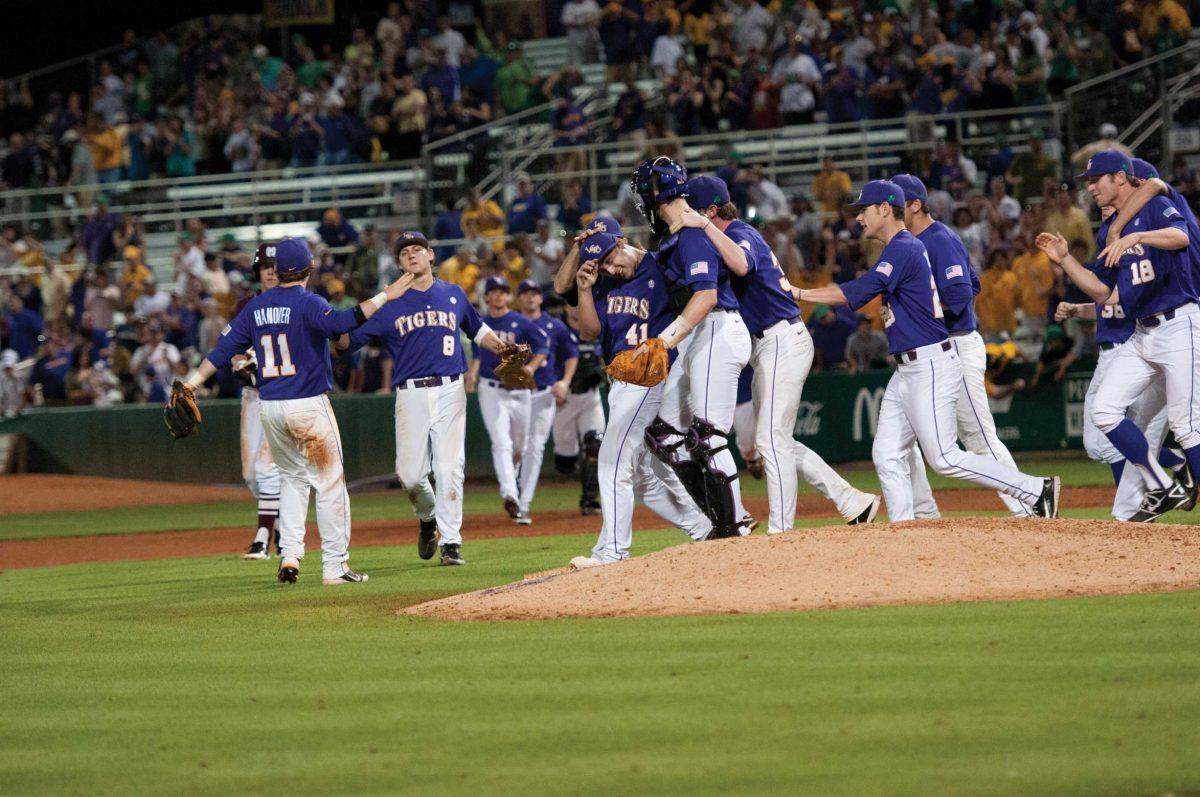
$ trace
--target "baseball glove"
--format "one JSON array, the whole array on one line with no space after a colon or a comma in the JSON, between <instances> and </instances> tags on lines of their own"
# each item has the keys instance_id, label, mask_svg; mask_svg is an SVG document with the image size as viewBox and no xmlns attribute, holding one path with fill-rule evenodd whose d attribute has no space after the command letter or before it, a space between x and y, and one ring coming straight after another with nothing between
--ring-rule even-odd
<instances>
[{"instance_id":1,"label":"baseball glove","mask_svg":"<svg viewBox=\"0 0 1200 797\"><path fill-rule=\"evenodd\" d=\"M531 375L524 370L524 366L531 360L532 352L528 344L505 344L497 353L501 361L494 370L494 375L507 387L511 389L531 389L536 386Z\"/></svg>"},{"instance_id":2,"label":"baseball glove","mask_svg":"<svg viewBox=\"0 0 1200 797\"><path fill-rule=\"evenodd\" d=\"M176 439L186 437L196 433L201 420L201 413L195 401L194 390L177 378L173 383L170 397L164 409L164 417L165 423L171 435Z\"/></svg>"},{"instance_id":3,"label":"baseball glove","mask_svg":"<svg viewBox=\"0 0 1200 797\"><path fill-rule=\"evenodd\" d=\"M646 387L651 387L660 383L666 378L669 368L669 357L668 352L661 338L654 337L642 342L635 349L619 352L607 368L608 375L614 379Z\"/></svg>"}]
</instances>

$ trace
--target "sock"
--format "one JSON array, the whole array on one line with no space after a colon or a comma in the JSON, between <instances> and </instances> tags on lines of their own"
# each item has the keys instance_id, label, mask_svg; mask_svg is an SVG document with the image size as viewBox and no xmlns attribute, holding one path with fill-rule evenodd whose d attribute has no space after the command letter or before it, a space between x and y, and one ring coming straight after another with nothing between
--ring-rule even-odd
<instances>
[{"instance_id":1,"label":"sock","mask_svg":"<svg viewBox=\"0 0 1200 797\"><path fill-rule=\"evenodd\" d=\"M1185 460L1181 458L1165 446L1159 451L1158 461L1165 469L1176 470L1184 464Z\"/></svg>"},{"instance_id":2,"label":"sock","mask_svg":"<svg viewBox=\"0 0 1200 797\"><path fill-rule=\"evenodd\" d=\"M1188 449L1184 449L1184 454L1186 458L1189 469L1195 479L1195 474L1200 473L1200 444Z\"/></svg>"},{"instance_id":3,"label":"sock","mask_svg":"<svg viewBox=\"0 0 1200 797\"><path fill-rule=\"evenodd\" d=\"M1115 484L1119 487L1126 462L1125 460L1121 460L1110 464Z\"/></svg>"},{"instance_id":4,"label":"sock","mask_svg":"<svg viewBox=\"0 0 1200 797\"><path fill-rule=\"evenodd\" d=\"M260 493L258 503L258 524L259 528L256 542L260 541L266 543L271 539L279 513L279 494L272 494Z\"/></svg>"},{"instance_id":5,"label":"sock","mask_svg":"<svg viewBox=\"0 0 1200 797\"><path fill-rule=\"evenodd\" d=\"M1148 489L1154 490L1169 488L1173 480L1156 461L1150 458L1146 439L1140 429L1129 419L1125 418L1115 427L1104 434L1125 457L1127 461L1139 467L1144 475Z\"/></svg>"},{"instance_id":6,"label":"sock","mask_svg":"<svg viewBox=\"0 0 1200 797\"><path fill-rule=\"evenodd\" d=\"M269 538L269 530L260 525L254 539L255 544L261 543L265 545Z\"/></svg>"}]
</instances>

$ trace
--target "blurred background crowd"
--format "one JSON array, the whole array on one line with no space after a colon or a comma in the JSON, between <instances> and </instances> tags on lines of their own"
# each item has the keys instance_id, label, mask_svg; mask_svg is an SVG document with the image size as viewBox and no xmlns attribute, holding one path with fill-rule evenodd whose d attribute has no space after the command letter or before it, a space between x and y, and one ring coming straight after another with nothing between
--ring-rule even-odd
<instances>
[{"instance_id":1,"label":"blurred background crowd","mask_svg":"<svg viewBox=\"0 0 1200 797\"><path fill-rule=\"evenodd\" d=\"M0 84L1 188L106 185L128 180L410 159L433 141L554 100L547 123L559 144L615 139L687 162L679 137L715 131L762 130L819 120L833 122L1046 104L1073 84L1178 45L1190 38L1192 8L1179 0L931 2L924 0L817 2L769 0L565 0L557 5L573 62L549 75L536 75L518 40L482 24L480 5L469 0L392 2L380 18L356 20L346 41L311 43L297 33L280 48L252 16L195 20L175 34L141 38L129 31L122 49L100 64L95 84L39 96L22 80ZM146 263L143 225L136 214L113 214L105 191L79 191L71 244L49 252L33 229L8 224L0 238L0 414L31 404L154 401L210 347L239 304L256 289L249 247L189 220L170 262ZM1072 361L1092 354L1088 328L1052 324L1054 304L1074 295L1032 243L1041 230L1061 232L1081 259L1093 256L1097 210L1070 177L1095 149L1115 144L1116 128L1106 124L1083 151L1066 153L1052 131L1036 131L1028 146L1012 148L1002 135L973 160L951 139L907 157L902 168L926 181L934 214L963 238L984 287L977 305L985 339L1012 342L1019 357L1045 360L1046 378L1059 378ZM490 199L467 187L441 197L430 237L451 242L438 247L439 276L475 295L491 273L548 284L577 231L599 212L635 227L641 224L629 196L591 196L578 179L541 187L517 173L509 202ZM879 253L843 207L856 186L831 156L806 186L782 187L733 149L719 172L741 212L758 225L795 286L814 287L855 278ZM399 231L356 222L332 206L319 219L316 288L336 306L348 306L396 275L389 243ZM809 305L803 309L817 345L817 370L889 368L877 307L854 314ZM601 62L620 95L605 129L592 129L577 99L581 66ZM378 351L368 348L361 358L336 363L339 390L379 390ZM1158 169L1195 204L1200 198L1200 179L1184 159ZM216 392L236 396L237 381L223 373ZM29 200L7 198L6 211ZM17 362L35 363L17 377Z\"/></svg>"}]
</instances>

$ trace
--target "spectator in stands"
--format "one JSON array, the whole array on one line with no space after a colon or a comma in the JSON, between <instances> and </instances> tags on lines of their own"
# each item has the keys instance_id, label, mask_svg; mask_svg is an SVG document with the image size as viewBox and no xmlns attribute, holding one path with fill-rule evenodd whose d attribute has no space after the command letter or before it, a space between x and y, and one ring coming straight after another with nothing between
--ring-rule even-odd
<instances>
[{"instance_id":1,"label":"spectator in stands","mask_svg":"<svg viewBox=\"0 0 1200 797\"><path fill-rule=\"evenodd\" d=\"M598 59L599 27L601 12L599 5L593 0L566 0L561 10L560 21L566 31L568 50L568 62L574 64L587 64L596 63Z\"/></svg>"},{"instance_id":2,"label":"spectator in stands","mask_svg":"<svg viewBox=\"0 0 1200 797\"><path fill-rule=\"evenodd\" d=\"M120 132L105 121L101 114L94 111L88 115L85 139L89 148L96 171L97 181L103 184L117 182L121 177L122 153L123 142Z\"/></svg>"},{"instance_id":3,"label":"spectator in stands","mask_svg":"<svg viewBox=\"0 0 1200 797\"><path fill-rule=\"evenodd\" d=\"M767 220L773 219L787 212L789 204L786 196L780 187L766 176L765 172L761 166L756 166L750 173L751 179L747 181L748 200L755 209L758 217Z\"/></svg>"},{"instance_id":4,"label":"spectator in stands","mask_svg":"<svg viewBox=\"0 0 1200 797\"><path fill-rule=\"evenodd\" d=\"M832 124L847 123L857 121L864 116L862 83L857 73L849 67L842 67L834 72L825 92L825 106L828 122ZM785 117L784 123L788 124Z\"/></svg>"},{"instance_id":5,"label":"spectator in stands","mask_svg":"<svg viewBox=\"0 0 1200 797\"><path fill-rule=\"evenodd\" d=\"M518 294L519 283L528 277L528 270L523 252L528 248L528 237L523 233L518 233L505 243L502 251L497 255L496 262L498 272L508 280L511 291L514 295Z\"/></svg>"},{"instance_id":6,"label":"spectator in stands","mask_svg":"<svg viewBox=\"0 0 1200 797\"><path fill-rule=\"evenodd\" d=\"M178 246L173 258L174 262L174 275L176 292L181 294L186 288L188 279L194 278L203 282L206 270L204 251L198 243L195 234L189 230L185 230L178 238Z\"/></svg>"},{"instance_id":7,"label":"spectator in stands","mask_svg":"<svg viewBox=\"0 0 1200 797\"><path fill-rule=\"evenodd\" d=\"M563 240L559 237L551 234L549 221L545 218L537 220L535 236L530 242L530 248L526 256L530 278L544 286L550 284L562 261L565 251Z\"/></svg>"},{"instance_id":8,"label":"spectator in stands","mask_svg":"<svg viewBox=\"0 0 1200 797\"><path fill-rule=\"evenodd\" d=\"M118 278L118 282L122 291L124 308L133 307L137 299L142 295L145 281L153 277L153 272L145 265L140 248L136 246L125 246L122 251L122 269Z\"/></svg>"},{"instance_id":9,"label":"spectator in stands","mask_svg":"<svg viewBox=\"0 0 1200 797\"><path fill-rule=\"evenodd\" d=\"M81 324L82 328L91 332L92 342L103 348L107 346L108 336L113 329L114 313L121 308L121 293L119 287L112 284L107 269L100 267L90 277L84 298L84 309Z\"/></svg>"},{"instance_id":10,"label":"spectator in stands","mask_svg":"<svg viewBox=\"0 0 1200 797\"><path fill-rule=\"evenodd\" d=\"M1151 39L1160 33L1164 27L1177 35L1181 41L1191 36L1192 27L1189 15L1185 7L1176 0L1146 0L1141 4L1140 17L1140 32L1143 39Z\"/></svg>"},{"instance_id":11,"label":"spectator in stands","mask_svg":"<svg viewBox=\"0 0 1200 797\"><path fill-rule=\"evenodd\" d=\"M149 275L143 279L140 289L140 294L132 304L134 318L141 320L148 320L165 314L171 303L171 296L159 290L156 277Z\"/></svg>"},{"instance_id":12,"label":"spectator in stands","mask_svg":"<svg viewBox=\"0 0 1200 797\"><path fill-rule=\"evenodd\" d=\"M219 259L215 254L205 253L205 272L203 280L205 293L219 301L227 301L231 290L230 280L223 268Z\"/></svg>"},{"instance_id":13,"label":"spectator in stands","mask_svg":"<svg viewBox=\"0 0 1200 797\"><path fill-rule=\"evenodd\" d=\"M905 83L900 73L894 66L890 55L884 50L877 50L871 57L864 81L867 104L866 111L868 117L874 119L896 118L904 115L907 109L907 97Z\"/></svg>"},{"instance_id":14,"label":"spectator in stands","mask_svg":"<svg viewBox=\"0 0 1200 797\"><path fill-rule=\"evenodd\" d=\"M172 345L181 350L195 349L198 337L200 290L202 284L199 280L191 279L185 292L172 294L163 322L164 330Z\"/></svg>"},{"instance_id":15,"label":"spectator in stands","mask_svg":"<svg viewBox=\"0 0 1200 797\"><path fill-rule=\"evenodd\" d=\"M106 263L116 252L113 234L120 222L119 218L108 211L108 196L100 193L96 198L95 211L85 226L82 235L82 243L87 255L89 265Z\"/></svg>"},{"instance_id":16,"label":"spectator in stands","mask_svg":"<svg viewBox=\"0 0 1200 797\"><path fill-rule=\"evenodd\" d=\"M501 107L506 114L515 114L535 106L541 101L540 81L534 74L531 64L524 58L522 46L517 42L509 42L506 51L506 63L496 72L495 87Z\"/></svg>"},{"instance_id":17,"label":"spectator in stands","mask_svg":"<svg viewBox=\"0 0 1200 797\"><path fill-rule=\"evenodd\" d=\"M530 176L525 173L519 173L516 180L517 196L510 205L507 218L507 232L511 235L522 233L529 235L535 233L537 221L547 217L546 202L539 194L534 191ZM514 287L514 296L516 292Z\"/></svg>"},{"instance_id":18,"label":"spectator in stands","mask_svg":"<svg viewBox=\"0 0 1200 797\"><path fill-rule=\"evenodd\" d=\"M554 138L553 147L575 147L588 143L588 124L581 104L572 97L569 89L565 95L556 99L551 114L551 124ZM561 154L557 160L557 167L560 172L579 171L586 167L586 154L582 151Z\"/></svg>"},{"instance_id":19,"label":"spectator in stands","mask_svg":"<svg viewBox=\"0 0 1200 797\"><path fill-rule=\"evenodd\" d=\"M152 403L163 403L167 398L174 375L174 366L182 360L177 346L165 341L162 328L157 324L150 324L145 327L142 337L142 344L132 355L132 367L140 389L146 400Z\"/></svg>"},{"instance_id":20,"label":"spectator in stands","mask_svg":"<svg viewBox=\"0 0 1200 797\"><path fill-rule=\"evenodd\" d=\"M326 131L318 121L315 111L315 99L312 94L305 93L300 100L300 112L293 120L288 133L288 143L291 156L290 165L294 168L315 167L323 150L323 139Z\"/></svg>"},{"instance_id":21,"label":"spectator in stands","mask_svg":"<svg viewBox=\"0 0 1200 797\"><path fill-rule=\"evenodd\" d=\"M729 8L731 31L730 37L741 56L748 56L753 50L760 53L766 51L770 36L775 26L775 17L755 0L734 0Z\"/></svg>"},{"instance_id":22,"label":"spectator in stands","mask_svg":"<svg viewBox=\"0 0 1200 797\"><path fill-rule=\"evenodd\" d=\"M232 131L223 148L225 156L230 162L232 172L248 172L256 169L260 149L258 141L243 119L239 118L233 121Z\"/></svg>"},{"instance_id":23,"label":"spectator in stands","mask_svg":"<svg viewBox=\"0 0 1200 797\"><path fill-rule=\"evenodd\" d=\"M251 268L251 253L246 250L232 233L224 233L220 239L220 246L216 253L220 259L222 269L227 273L239 272L244 275L249 275Z\"/></svg>"},{"instance_id":24,"label":"spectator in stands","mask_svg":"<svg viewBox=\"0 0 1200 797\"><path fill-rule=\"evenodd\" d=\"M640 2L636 0L608 0L603 7L598 33L604 51L608 83L621 83L636 79L637 63L637 51L635 45L637 25L640 21Z\"/></svg>"},{"instance_id":25,"label":"spectator in stands","mask_svg":"<svg viewBox=\"0 0 1200 797\"><path fill-rule=\"evenodd\" d=\"M998 240L1010 240L1019 229L1019 222L1022 210L1019 202L1007 194L1007 183L1004 177L1000 175L991 178L988 200L990 222L999 235Z\"/></svg>"},{"instance_id":26,"label":"spectator in stands","mask_svg":"<svg viewBox=\"0 0 1200 797\"><path fill-rule=\"evenodd\" d=\"M38 346L38 338L42 331L43 325L42 317L32 309L26 307L22 298L16 293L9 295L7 323L9 331L8 336L8 346L15 351L20 359L31 356L36 350Z\"/></svg>"},{"instance_id":27,"label":"spectator in stands","mask_svg":"<svg viewBox=\"0 0 1200 797\"><path fill-rule=\"evenodd\" d=\"M285 110L283 101L276 94L268 95L265 112L261 118L252 124L252 130L256 138L259 154L259 167L268 170L281 168L289 163L290 158L289 141L291 122Z\"/></svg>"},{"instance_id":28,"label":"spectator in stands","mask_svg":"<svg viewBox=\"0 0 1200 797\"><path fill-rule=\"evenodd\" d=\"M477 96L491 105L495 106L494 84L499 65L495 59L488 55L480 53L475 47L468 45L463 53L462 64L459 69L459 82L462 89L474 91Z\"/></svg>"},{"instance_id":29,"label":"spectator in stands","mask_svg":"<svg viewBox=\"0 0 1200 797\"><path fill-rule=\"evenodd\" d=\"M14 132L9 137L9 151L0 164L4 187L8 189L22 189L31 187L37 170L37 163L36 159L39 153L36 145L28 141L22 132Z\"/></svg>"},{"instance_id":30,"label":"spectator in stands","mask_svg":"<svg viewBox=\"0 0 1200 797\"><path fill-rule=\"evenodd\" d=\"M1029 384L1029 389L1036 389L1045 373L1050 373L1054 382L1061 382L1070 366L1077 360L1078 354L1075 341L1067 335L1063 327L1058 324L1051 324L1045 330L1045 342L1036 367L1035 373Z\"/></svg>"},{"instance_id":31,"label":"spectator in stands","mask_svg":"<svg viewBox=\"0 0 1200 797\"><path fill-rule=\"evenodd\" d=\"M361 298L369 298L377 288L380 257L386 253L386 244L374 224L366 224L353 252L346 260L346 273L348 277L348 290L354 296Z\"/></svg>"},{"instance_id":32,"label":"spectator in stands","mask_svg":"<svg viewBox=\"0 0 1200 797\"><path fill-rule=\"evenodd\" d=\"M454 29L448 16L443 15L438 18L438 32L432 39L435 51L440 50L444 56L444 61L452 70L457 70L460 66L463 53L467 45L466 39L462 33ZM457 74L454 81L457 82Z\"/></svg>"},{"instance_id":33,"label":"spectator in stands","mask_svg":"<svg viewBox=\"0 0 1200 797\"><path fill-rule=\"evenodd\" d=\"M890 364L888 357L888 345L885 333L872 329L872 320L864 315L859 315L855 332L847 341L845 355L848 370L851 374L866 370L888 368Z\"/></svg>"},{"instance_id":34,"label":"spectator in stands","mask_svg":"<svg viewBox=\"0 0 1200 797\"><path fill-rule=\"evenodd\" d=\"M454 255L439 264L437 275L439 279L460 286L469 298L473 296L480 276L480 270L476 256L473 250L467 246L462 246L457 249Z\"/></svg>"},{"instance_id":35,"label":"spectator in stands","mask_svg":"<svg viewBox=\"0 0 1200 797\"><path fill-rule=\"evenodd\" d=\"M196 175L196 161L194 155L195 139L191 130L185 128L183 121L178 117L170 117L165 122L159 142L165 153L165 172L167 177L189 177Z\"/></svg>"},{"instance_id":36,"label":"spectator in stands","mask_svg":"<svg viewBox=\"0 0 1200 797\"><path fill-rule=\"evenodd\" d=\"M812 57L803 50L804 41L798 33L790 41L786 50L775 62L770 78L780 87L780 107L783 123L789 125L811 123L816 109L815 89L821 85L822 75ZM751 0L751 4L759 8L756 3Z\"/></svg>"},{"instance_id":37,"label":"spectator in stands","mask_svg":"<svg viewBox=\"0 0 1200 797\"><path fill-rule=\"evenodd\" d=\"M26 386L24 380L16 373L16 366L20 358L13 349L6 349L0 353L0 417L9 418L15 417L24 407L26 402Z\"/></svg>"},{"instance_id":38,"label":"spectator in stands","mask_svg":"<svg viewBox=\"0 0 1200 797\"><path fill-rule=\"evenodd\" d=\"M981 334L986 338L995 338L1003 335L1010 336L1015 332L1017 323L1016 310L1021 300L1021 287L1012 269L1008 254L1005 250L997 248L991 251L987 267L980 276L981 290L975 304Z\"/></svg>"},{"instance_id":39,"label":"spectator in stands","mask_svg":"<svg viewBox=\"0 0 1200 797\"><path fill-rule=\"evenodd\" d=\"M321 222L317 228L317 233L323 243L328 247L342 247L355 245L359 239L358 232L350 221L342 214L338 208L331 208L323 212Z\"/></svg>"},{"instance_id":40,"label":"spectator in stands","mask_svg":"<svg viewBox=\"0 0 1200 797\"><path fill-rule=\"evenodd\" d=\"M1068 244L1081 243L1085 248L1085 261L1091 259L1094 250L1095 236L1090 218L1086 212L1076 204L1076 196L1073 181L1060 184L1055 194L1052 206L1047 208L1043 227L1044 231L1060 234L1067 239Z\"/></svg>"},{"instance_id":41,"label":"spectator in stands","mask_svg":"<svg viewBox=\"0 0 1200 797\"><path fill-rule=\"evenodd\" d=\"M1116 149L1132 157L1132 150L1117 139L1119 132L1117 126L1111 123L1103 123L1099 129L1099 138L1085 145L1070 156L1071 171L1078 172L1085 170L1087 162L1096 152L1109 149Z\"/></svg>"},{"instance_id":42,"label":"spectator in stands","mask_svg":"<svg viewBox=\"0 0 1200 797\"><path fill-rule=\"evenodd\" d=\"M45 323L49 325L61 319L66 318L71 286L70 280L59 265L49 258L43 267L43 273L40 286L43 300L43 307L42 312Z\"/></svg>"},{"instance_id":43,"label":"spectator in stands","mask_svg":"<svg viewBox=\"0 0 1200 797\"><path fill-rule=\"evenodd\" d=\"M46 405L63 405L66 401L65 381L71 367L73 358L73 349L70 334L65 324L60 324L52 330L49 338L39 351L38 359L30 376L29 385L36 388L36 394Z\"/></svg>"},{"instance_id":44,"label":"spectator in stands","mask_svg":"<svg viewBox=\"0 0 1200 797\"><path fill-rule=\"evenodd\" d=\"M949 225L962 241L971 259L972 265L978 270L983 266L985 254L991 243L990 239L991 231L989 224L985 220L976 218L969 207L958 207L953 214L953 223Z\"/></svg>"},{"instance_id":45,"label":"spectator in stands","mask_svg":"<svg viewBox=\"0 0 1200 797\"><path fill-rule=\"evenodd\" d=\"M95 168L90 149L82 135L82 126L66 132L63 137L64 144L70 148L70 172L67 181L67 186L94 186L98 181ZM90 190L84 190L75 192L76 203L81 207L85 207L92 203L92 194Z\"/></svg>"},{"instance_id":46,"label":"spectator in stands","mask_svg":"<svg viewBox=\"0 0 1200 797\"><path fill-rule=\"evenodd\" d=\"M1036 128L1030 134L1029 150L1018 154L1014 159L1006 175L1009 184L1013 186L1014 197L1024 206L1029 200L1040 195L1044 179L1049 178L1056 180L1059 172L1058 165L1044 150L1044 132Z\"/></svg>"},{"instance_id":47,"label":"spectator in stands","mask_svg":"<svg viewBox=\"0 0 1200 797\"><path fill-rule=\"evenodd\" d=\"M833 156L825 155L822 159L822 168L812 179L810 193L817 202L822 212L827 213L838 213L847 202L851 192L851 183L849 175L845 172L837 168Z\"/></svg>"},{"instance_id":48,"label":"spectator in stands","mask_svg":"<svg viewBox=\"0 0 1200 797\"><path fill-rule=\"evenodd\" d=\"M1017 254L1012 260L1012 271L1020 286L1020 305L1022 312L1021 325L1030 340L1040 340L1045 332L1050 311L1050 299L1054 286L1054 274L1048 256L1033 244L1038 230L1034 228L1023 230L1018 243Z\"/></svg>"},{"instance_id":49,"label":"spectator in stands","mask_svg":"<svg viewBox=\"0 0 1200 797\"><path fill-rule=\"evenodd\" d=\"M592 209L591 203L588 198L584 196L582 184L577 180L570 180L563 183L561 191L561 200L556 218L563 228L565 233L572 236L585 226L586 218L591 215Z\"/></svg>"},{"instance_id":50,"label":"spectator in stands","mask_svg":"<svg viewBox=\"0 0 1200 797\"><path fill-rule=\"evenodd\" d=\"M847 342L854 332L854 328L826 305L817 305L812 312L809 323L809 329L813 339L814 355L813 370L826 371L844 368L846 364Z\"/></svg>"}]
</instances>

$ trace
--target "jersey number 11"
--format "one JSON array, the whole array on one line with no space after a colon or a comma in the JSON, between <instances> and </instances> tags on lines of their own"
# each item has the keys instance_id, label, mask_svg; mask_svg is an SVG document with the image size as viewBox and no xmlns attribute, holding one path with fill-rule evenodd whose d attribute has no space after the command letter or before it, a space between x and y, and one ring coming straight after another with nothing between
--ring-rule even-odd
<instances>
[{"instance_id":1,"label":"jersey number 11","mask_svg":"<svg viewBox=\"0 0 1200 797\"><path fill-rule=\"evenodd\" d=\"M296 369L291 359L290 350L286 332L276 335L264 334L260 340L263 356L261 370L263 378L272 378L282 376L291 376L296 374ZM278 366L275 350L276 341L279 349Z\"/></svg>"}]
</instances>

